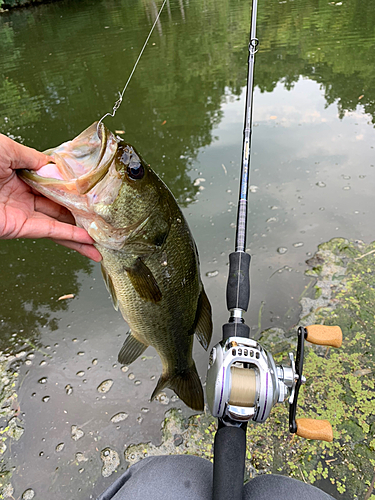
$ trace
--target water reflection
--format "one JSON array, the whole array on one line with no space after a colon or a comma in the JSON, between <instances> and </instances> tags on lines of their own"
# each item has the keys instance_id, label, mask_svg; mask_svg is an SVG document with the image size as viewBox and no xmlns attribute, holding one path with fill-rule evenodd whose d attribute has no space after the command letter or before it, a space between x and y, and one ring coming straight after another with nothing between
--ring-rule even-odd
<instances>
[{"instance_id":1,"label":"water reflection","mask_svg":"<svg viewBox=\"0 0 375 500\"><path fill-rule=\"evenodd\" d=\"M0 131L17 135L21 125L32 127L38 122L37 130L22 130L23 141L33 144L37 141L39 148L46 148L72 137L111 108L118 92L122 89L143 44L153 18L153 3L138 3L123 1L120 8L107 2L98 3L92 16L88 2L66 2L61 17L61 4L37 9L27 17L28 30L25 25L26 17L16 13L3 16L2 21L13 36L3 36L4 53L19 54L5 65L4 77L11 82L13 94L3 94L0 103L6 123L0 125ZM212 128L220 119L220 106L225 87L232 93L238 93L245 73L243 64L233 64L226 46L228 42L221 34L225 31L226 17L221 14L208 30L205 24L209 14L198 7L189 23L185 23L180 4L170 5L161 20L164 29L154 33L125 97L121 110L109 126L115 129L125 129L128 142L134 143L150 163L157 166L181 203L188 197L193 198L196 191L186 173L200 148L210 144L212 140ZM36 23L45 12L50 23ZM22 115L25 121L21 124L18 117ZM30 97L27 101L22 95Z\"/></svg>"},{"instance_id":2,"label":"water reflection","mask_svg":"<svg viewBox=\"0 0 375 500\"><path fill-rule=\"evenodd\" d=\"M278 82L282 82L287 90L291 89L302 75L319 83L324 93L327 105L337 103L340 119L344 116L346 111L354 111L360 103L365 112L370 114L374 124L375 108L375 98L374 39L373 24L375 20L375 6L372 0L343 2L328 2L324 5L318 0L307 2L303 1L285 2L271 0L261 9L258 35L261 41L262 61L257 67L256 82L261 91L272 91Z\"/></svg>"},{"instance_id":3,"label":"water reflection","mask_svg":"<svg viewBox=\"0 0 375 500\"><path fill-rule=\"evenodd\" d=\"M1 305L0 338L0 350L20 350L25 343L29 346L40 346L39 335L40 328L47 328L53 331L57 329L59 313L68 309L68 301L57 299L68 293L76 295L79 293L80 285L77 273L81 270L88 274L92 268L91 262L74 252L65 249L51 242L30 240L2 241L0 248L1 264L0 299Z\"/></svg>"},{"instance_id":4,"label":"water reflection","mask_svg":"<svg viewBox=\"0 0 375 500\"><path fill-rule=\"evenodd\" d=\"M280 1L270 0L259 8L258 35L261 43L255 69L254 130L248 243L252 254L252 298L247 320L254 334L271 325L290 326L299 316L299 296L312 290L310 279L303 276L306 258L312 255L318 244L334 236L357 237L369 241L373 237L372 214L374 208L372 187L374 134L375 96L373 53L375 6L371 0L321 3L317 0ZM127 327L121 317L114 313L101 279L99 268L75 253L46 241L1 242L1 349L20 350L24 341L31 352L21 367L20 403L27 426L22 439L7 451L16 469L16 498L31 486L42 499L61 494L79 500L98 494L115 478L101 476L107 457L120 457L119 474L124 467L123 448L132 442L158 440L161 419L167 407L182 405L168 394L151 404L147 401L161 367L151 348L127 370L121 371L115 360ZM228 320L224 304L228 254L233 248L243 114L243 88L245 84L249 20L249 3L229 0L197 2L169 1L115 118L106 124L113 130L125 130L125 136L165 180L183 206L200 252L203 279L214 310L216 342L220 335L220 325ZM110 109L126 81L162 1L63 1L0 15L0 131L42 150L72 138ZM195 355L199 372L204 379L207 360L198 348ZM74 301L57 301L64 294L75 294ZM35 460L40 474L35 483Z\"/></svg>"}]
</instances>

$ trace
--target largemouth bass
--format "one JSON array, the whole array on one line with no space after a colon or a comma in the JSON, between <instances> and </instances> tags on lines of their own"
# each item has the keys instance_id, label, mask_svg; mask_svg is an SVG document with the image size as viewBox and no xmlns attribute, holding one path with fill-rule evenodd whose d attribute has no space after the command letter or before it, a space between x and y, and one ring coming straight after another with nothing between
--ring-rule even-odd
<instances>
[{"instance_id":1,"label":"largemouth bass","mask_svg":"<svg viewBox=\"0 0 375 500\"><path fill-rule=\"evenodd\" d=\"M208 348L212 332L211 307L200 278L198 254L195 243L182 213L169 189L145 162L132 146L113 134L102 124L95 123L74 139L46 152L53 162L36 171L23 170L18 173L24 181L42 194L69 209L74 215L77 225L86 229L95 241L95 245L103 257L102 268L104 280L116 310L120 310L130 329L118 357L120 363L128 365L138 358L149 345L153 346L161 358L163 369L156 387L152 394L151 400L164 388L169 387L192 409L203 410L204 403L203 390L192 355L194 333L204 348Z\"/></svg>"}]
</instances>

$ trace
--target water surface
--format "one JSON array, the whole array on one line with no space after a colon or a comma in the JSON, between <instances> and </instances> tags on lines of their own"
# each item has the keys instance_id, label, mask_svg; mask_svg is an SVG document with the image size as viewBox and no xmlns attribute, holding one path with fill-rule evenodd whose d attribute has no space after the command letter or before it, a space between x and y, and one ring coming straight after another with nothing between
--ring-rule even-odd
<instances>
[{"instance_id":1,"label":"water surface","mask_svg":"<svg viewBox=\"0 0 375 500\"><path fill-rule=\"evenodd\" d=\"M375 80L374 48L375 5L370 0L337 2L299 0L280 2L268 0L259 5L258 34L261 44L256 58L253 146L247 246L252 256L251 279L251 303L246 319L254 335L271 326L288 328L298 321L300 295L313 292L313 282L304 275L305 263L320 243L336 236L373 241L373 228ZM178 405L187 416L190 411L167 390L165 400L148 403L161 369L161 362L151 347L125 373L116 361L128 326L113 309L100 274L100 266L48 241L1 241L0 326L0 348L13 353L23 351L27 354L19 364L21 385L18 392L25 432L5 453L14 469L12 482L16 499L28 488L34 489L37 498L76 499L95 498L126 466L122 453L129 443L160 440L160 423L167 408ZM197 2L169 0L115 118L105 120L111 130L124 130L126 140L134 145L169 186L179 202L190 225L200 253L202 277L214 310L214 343L221 338L221 324L227 321L225 294L228 254L233 250L241 148L250 10L248 2L231 0ZM75 136L110 109L128 77L161 3L149 1L63 1L0 14L0 132L43 151ZM100 452L108 446L119 454L120 465L111 477L102 477ZM200 375L205 380L207 353L196 343L194 353ZM97 389L106 379L114 382L108 393ZM114 424L110 418L120 413L127 416ZM74 293L74 299L57 301L61 295Z\"/></svg>"}]
</instances>

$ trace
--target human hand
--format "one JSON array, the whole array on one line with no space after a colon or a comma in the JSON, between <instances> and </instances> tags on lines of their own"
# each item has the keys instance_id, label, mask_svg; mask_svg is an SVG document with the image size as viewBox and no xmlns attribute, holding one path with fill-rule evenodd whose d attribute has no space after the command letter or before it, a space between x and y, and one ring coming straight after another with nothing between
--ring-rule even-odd
<instances>
[{"instance_id":1,"label":"human hand","mask_svg":"<svg viewBox=\"0 0 375 500\"><path fill-rule=\"evenodd\" d=\"M94 241L83 228L78 228L71 213L65 208L48 199L36 192L18 177L15 170L22 169L37 170L51 161L51 158L35 150L22 145L1 134L0 135L0 239L27 238L48 238L60 244L72 249L93 260L99 262L102 258L99 252L93 245Z\"/></svg>"}]
</instances>

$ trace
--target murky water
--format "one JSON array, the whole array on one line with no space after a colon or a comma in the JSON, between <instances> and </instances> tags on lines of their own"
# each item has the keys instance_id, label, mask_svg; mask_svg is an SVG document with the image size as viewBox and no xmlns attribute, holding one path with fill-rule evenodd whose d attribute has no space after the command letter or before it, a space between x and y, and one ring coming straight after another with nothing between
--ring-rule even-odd
<instances>
[{"instance_id":1,"label":"murky water","mask_svg":"<svg viewBox=\"0 0 375 500\"><path fill-rule=\"evenodd\" d=\"M254 335L270 326L290 327L298 320L300 295L311 291L312 281L304 275L305 261L316 249L318 244L336 236L373 241L375 118L375 5L371 0L336 2L301 0L279 2L269 0L259 4L258 35L261 43L255 70L254 122L248 246L252 256L250 309L246 317ZM127 444L160 439L159 428L165 410L176 405L187 415L189 411L169 391L158 401L148 402L162 366L152 347L125 372L116 362L127 328L121 316L114 311L96 265L76 254L47 241L1 241L0 316L1 350L26 353L19 363L20 383L18 393L25 434L5 452L13 468L14 498L31 488L39 499L94 499L126 466L122 453ZM184 210L199 248L203 281L213 307L215 327L214 342L221 338L221 324L227 321L225 291L228 254L233 250L242 135L248 35L250 19L249 2L229 0L197 2L185 0L169 0L115 118L105 122L113 130L122 130L172 190ZM162 2L142 1L62 1L0 15L0 131L42 151L71 138L111 109L130 72ZM208 354L197 344L194 349L199 374L204 380ZM74 299L58 300L64 294L74 294Z\"/></svg>"}]
</instances>

